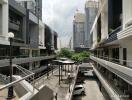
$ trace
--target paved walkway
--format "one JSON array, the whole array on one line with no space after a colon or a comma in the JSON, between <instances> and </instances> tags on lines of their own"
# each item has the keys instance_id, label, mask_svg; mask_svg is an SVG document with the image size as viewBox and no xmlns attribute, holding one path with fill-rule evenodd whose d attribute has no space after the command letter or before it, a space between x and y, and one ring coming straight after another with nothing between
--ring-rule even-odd
<instances>
[{"instance_id":1,"label":"paved walkway","mask_svg":"<svg viewBox=\"0 0 132 100\"><path fill-rule=\"evenodd\" d=\"M57 92L57 100L67 100L67 94L69 97L69 86L68 82L69 82L67 74L65 77L65 71L62 72L62 81L61 81L59 86L59 70L56 70L54 73L54 75L50 75L47 80L47 76L46 76L43 78L42 78L36 82L36 87L40 88L42 85L46 85L51 89L53 90L56 95ZM76 69L74 65L73 67L73 72L71 72L71 77L75 76L74 77L73 80L75 78L76 74ZM71 87L72 89L73 82L75 81L71 81ZM40 86L37 85L38 83L39 85Z\"/></svg>"},{"instance_id":2,"label":"paved walkway","mask_svg":"<svg viewBox=\"0 0 132 100\"><path fill-rule=\"evenodd\" d=\"M0 100L6 100L8 95L8 89L8 88L1 91L0 92ZM11 100L19 100L19 98L14 90L14 95L15 97ZM2 87L4 85L1 81L0 83L0 87Z\"/></svg>"}]
</instances>

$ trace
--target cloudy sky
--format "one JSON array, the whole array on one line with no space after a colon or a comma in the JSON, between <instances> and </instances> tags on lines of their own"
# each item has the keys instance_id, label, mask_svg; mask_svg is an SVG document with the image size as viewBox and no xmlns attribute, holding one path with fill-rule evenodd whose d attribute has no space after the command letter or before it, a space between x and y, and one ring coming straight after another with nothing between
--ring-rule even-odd
<instances>
[{"instance_id":1,"label":"cloudy sky","mask_svg":"<svg viewBox=\"0 0 132 100\"><path fill-rule=\"evenodd\" d=\"M58 34L61 39L61 43L62 47L67 45L69 41L71 36L72 36L73 30L72 25L74 24L72 24L75 12L76 13L77 8L79 11L80 12L84 12L84 8L86 0L42 0L43 2L43 21L52 28L59 33L60 34Z\"/></svg>"}]
</instances>

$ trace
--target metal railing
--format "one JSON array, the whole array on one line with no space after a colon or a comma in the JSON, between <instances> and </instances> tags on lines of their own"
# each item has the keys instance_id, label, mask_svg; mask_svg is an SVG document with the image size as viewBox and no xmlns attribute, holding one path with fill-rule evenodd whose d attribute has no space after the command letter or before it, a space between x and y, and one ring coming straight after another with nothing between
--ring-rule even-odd
<instances>
[{"instance_id":1,"label":"metal railing","mask_svg":"<svg viewBox=\"0 0 132 100\"><path fill-rule=\"evenodd\" d=\"M46 75L48 74L44 73L45 74L31 82L31 84L35 84L33 85L38 89L40 88L38 87L42 87L40 86L44 84L44 79L48 76ZM48 72L49 76L52 75L52 71L53 69L53 73L55 73L58 69L58 67L56 67ZM42 80L43 80L43 81L39 81Z\"/></svg>"},{"instance_id":2,"label":"metal railing","mask_svg":"<svg viewBox=\"0 0 132 100\"><path fill-rule=\"evenodd\" d=\"M0 81L3 83L8 84L10 79L8 79L10 78L5 75L1 74L0 75Z\"/></svg>"},{"instance_id":3,"label":"metal railing","mask_svg":"<svg viewBox=\"0 0 132 100\"><path fill-rule=\"evenodd\" d=\"M17 56L12 56L12 58L26 58L30 56L27 55L21 55ZM7 56L0 56L0 60L9 59L11 57Z\"/></svg>"},{"instance_id":4,"label":"metal railing","mask_svg":"<svg viewBox=\"0 0 132 100\"><path fill-rule=\"evenodd\" d=\"M115 58L111 58L107 56L100 56L92 55L94 56L101 59L115 63L121 65L132 69L132 65L131 67L132 61L128 60L119 59Z\"/></svg>"},{"instance_id":5,"label":"metal railing","mask_svg":"<svg viewBox=\"0 0 132 100\"><path fill-rule=\"evenodd\" d=\"M8 83L10 82L7 83L6 81L1 87L0 85L0 91L2 91L9 88L9 87L17 85L17 83L18 83L24 80L29 79L29 78L33 80L33 82L34 83L34 73L18 65L14 65L13 63L13 71L17 72L14 74L13 75L13 82ZM21 78L19 79L14 79L15 76L21 76ZM6 78L2 76L4 75L0 75L1 76L0 79L3 80L1 79L6 80L3 78ZM33 87L32 93L33 91L34 93L34 90L35 88L33 83Z\"/></svg>"},{"instance_id":6,"label":"metal railing","mask_svg":"<svg viewBox=\"0 0 132 100\"><path fill-rule=\"evenodd\" d=\"M18 56L12 56L12 58L29 58L29 55L20 55ZM32 57L45 57L43 56L47 57L49 55L47 54L43 54L39 55L32 55ZM7 56L0 56L0 60L9 59L11 57ZM49 56L56 56L53 54L51 55Z\"/></svg>"},{"instance_id":7,"label":"metal railing","mask_svg":"<svg viewBox=\"0 0 132 100\"><path fill-rule=\"evenodd\" d=\"M101 76L101 77L105 79L107 83L112 89L115 93L116 94L112 97L117 98L120 98L120 100L128 100L130 99L122 96L128 96L129 98L128 94L126 94L122 91L121 90L119 86L116 86L116 84L115 79L109 79L108 76L109 75L107 75L101 71L98 67L95 67L95 68ZM117 96L120 95L120 97ZM124 88L124 90L125 90L125 89ZM114 97L114 96L115 96L116 97Z\"/></svg>"},{"instance_id":8,"label":"metal railing","mask_svg":"<svg viewBox=\"0 0 132 100\"><path fill-rule=\"evenodd\" d=\"M113 36L116 32L117 33L122 30L122 26L117 27L116 29L109 33L109 37L112 37L112 34Z\"/></svg>"}]
</instances>

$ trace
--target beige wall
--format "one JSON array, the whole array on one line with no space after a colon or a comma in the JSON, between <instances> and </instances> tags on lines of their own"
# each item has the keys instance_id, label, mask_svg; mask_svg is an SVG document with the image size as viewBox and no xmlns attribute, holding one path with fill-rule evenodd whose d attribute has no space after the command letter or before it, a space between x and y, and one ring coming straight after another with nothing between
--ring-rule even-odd
<instances>
[{"instance_id":1,"label":"beige wall","mask_svg":"<svg viewBox=\"0 0 132 100\"><path fill-rule=\"evenodd\" d=\"M102 41L108 38L108 3L105 3L103 10L102 8L101 17L101 41ZM106 0L106 1L107 1L108 0Z\"/></svg>"},{"instance_id":2,"label":"beige wall","mask_svg":"<svg viewBox=\"0 0 132 100\"><path fill-rule=\"evenodd\" d=\"M130 21L132 24L132 0L123 0L123 28L125 28L125 24L129 23Z\"/></svg>"},{"instance_id":3,"label":"beige wall","mask_svg":"<svg viewBox=\"0 0 132 100\"><path fill-rule=\"evenodd\" d=\"M132 37L131 37L124 39L119 42L120 44L120 59L123 59L123 48L127 48L127 59L128 63L127 64L132 67L132 47L131 42L132 44Z\"/></svg>"}]
</instances>

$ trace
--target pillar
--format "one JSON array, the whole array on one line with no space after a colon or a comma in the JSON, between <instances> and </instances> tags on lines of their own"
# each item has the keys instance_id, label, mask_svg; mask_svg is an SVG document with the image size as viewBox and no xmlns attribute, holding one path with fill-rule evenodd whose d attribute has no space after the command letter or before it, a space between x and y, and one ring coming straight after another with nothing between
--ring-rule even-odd
<instances>
[{"instance_id":1,"label":"pillar","mask_svg":"<svg viewBox=\"0 0 132 100\"><path fill-rule=\"evenodd\" d=\"M8 5L8 0L7 1L7 3L4 3L2 6L2 35L7 36L8 36L8 23L9 19L8 21L9 17L8 18L9 14L8 16L9 12Z\"/></svg>"}]
</instances>

